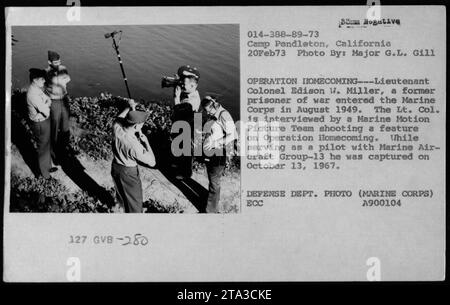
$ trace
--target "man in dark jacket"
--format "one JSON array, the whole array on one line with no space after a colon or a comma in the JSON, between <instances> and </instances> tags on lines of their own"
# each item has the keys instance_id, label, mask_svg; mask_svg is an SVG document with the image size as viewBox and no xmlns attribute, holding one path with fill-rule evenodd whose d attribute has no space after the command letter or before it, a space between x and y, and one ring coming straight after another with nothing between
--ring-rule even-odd
<instances>
[{"instance_id":1,"label":"man in dark jacket","mask_svg":"<svg viewBox=\"0 0 450 305\"><path fill-rule=\"evenodd\" d=\"M48 51L48 63L49 65L46 69L47 77L46 92L52 100L50 112L51 134L51 152L52 158L55 163L59 163L60 159L64 156L65 151L68 146L70 136L69 131L69 97L67 91L67 83L71 80L66 67L61 64L60 55L53 51Z\"/></svg>"}]
</instances>

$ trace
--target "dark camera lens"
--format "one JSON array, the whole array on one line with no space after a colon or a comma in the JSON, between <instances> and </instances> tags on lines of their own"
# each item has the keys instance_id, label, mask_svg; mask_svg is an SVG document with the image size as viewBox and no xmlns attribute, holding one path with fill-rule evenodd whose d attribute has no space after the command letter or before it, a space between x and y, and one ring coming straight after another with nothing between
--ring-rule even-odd
<instances>
[{"instance_id":1,"label":"dark camera lens","mask_svg":"<svg viewBox=\"0 0 450 305\"><path fill-rule=\"evenodd\" d=\"M176 87L178 84L179 80L173 77L163 77L161 83L162 88L172 87Z\"/></svg>"}]
</instances>

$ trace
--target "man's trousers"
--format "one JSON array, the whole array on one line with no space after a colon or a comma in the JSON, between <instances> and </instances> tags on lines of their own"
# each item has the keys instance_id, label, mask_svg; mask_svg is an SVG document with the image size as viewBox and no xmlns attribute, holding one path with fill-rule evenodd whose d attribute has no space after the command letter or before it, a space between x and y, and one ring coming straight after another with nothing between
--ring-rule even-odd
<instances>
[{"instance_id":1,"label":"man's trousers","mask_svg":"<svg viewBox=\"0 0 450 305\"><path fill-rule=\"evenodd\" d=\"M45 178L50 178L49 171L51 167L51 154L50 150L51 150L50 144L51 140L51 128L50 119L45 119L44 121L38 122L31 121L31 126L35 138L37 143L37 158L39 170L41 175Z\"/></svg>"},{"instance_id":2,"label":"man's trousers","mask_svg":"<svg viewBox=\"0 0 450 305\"><path fill-rule=\"evenodd\" d=\"M142 186L139 174L138 166L132 167L128 167L112 162L112 167L111 174L113 178L117 196L117 198L124 207L126 213L142 213L143 209L143 201Z\"/></svg>"},{"instance_id":3,"label":"man's trousers","mask_svg":"<svg viewBox=\"0 0 450 305\"><path fill-rule=\"evenodd\" d=\"M225 168L226 160L226 156L213 156L209 157L209 161L206 162L207 173L209 181L208 197L207 201L206 212L209 213L215 213L219 212L219 206L221 183L221 179Z\"/></svg>"},{"instance_id":4,"label":"man's trousers","mask_svg":"<svg viewBox=\"0 0 450 305\"><path fill-rule=\"evenodd\" d=\"M69 107L68 102L66 98L62 99L52 100L50 111L51 127L51 156L54 162L58 163L64 157L65 150L68 146L70 137L69 126Z\"/></svg>"}]
</instances>

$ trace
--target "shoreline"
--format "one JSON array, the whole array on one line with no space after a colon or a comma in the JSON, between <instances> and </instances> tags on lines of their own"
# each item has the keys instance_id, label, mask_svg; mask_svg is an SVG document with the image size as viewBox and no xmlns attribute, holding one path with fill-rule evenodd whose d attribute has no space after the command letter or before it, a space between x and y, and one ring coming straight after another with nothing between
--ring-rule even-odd
<instances>
[{"instance_id":1,"label":"shoreline","mask_svg":"<svg viewBox=\"0 0 450 305\"><path fill-rule=\"evenodd\" d=\"M114 198L113 180L110 174L112 156L111 145L111 133L113 121L124 102L123 98L101 93L99 97L77 97L72 99L70 105L70 149L74 151L69 164L58 166L59 170L53 174L50 184L34 177L33 172L25 159L23 145L25 140L30 142L31 134L24 115L23 102L23 93L15 91L12 96L12 122L11 177L17 185L11 185L11 210L17 211L76 212L100 212L113 213L122 212ZM165 177L159 168L151 169L140 167L145 209L150 213L198 213L197 209L177 187ZM144 101L138 105L139 110L144 110L150 113L148 120L145 124L143 130L151 142L152 148L167 145L171 123L170 118L173 107L156 101ZM224 172L221 203L223 213L233 213L240 210L240 167L235 164L231 166ZM204 166L197 161L193 168L192 180L207 190L208 181ZM47 188L50 193L44 198L39 192ZM17 206L15 200L21 202L24 207ZM80 204L80 208L73 207Z\"/></svg>"}]
</instances>

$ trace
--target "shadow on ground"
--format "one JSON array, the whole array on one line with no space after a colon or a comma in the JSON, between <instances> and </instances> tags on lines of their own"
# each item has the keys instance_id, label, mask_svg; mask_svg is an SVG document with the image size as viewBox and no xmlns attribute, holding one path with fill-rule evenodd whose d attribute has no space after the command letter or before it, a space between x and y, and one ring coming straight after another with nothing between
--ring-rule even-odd
<instances>
[{"instance_id":1,"label":"shadow on ground","mask_svg":"<svg viewBox=\"0 0 450 305\"><path fill-rule=\"evenodd\" d=\"M13 95L11 101L12 108L11 115L11 141L18 149L24 161L30 169L35 177L40 176L36 149L32 140L33 136L26 123L28 112L26 101L26 92L19 92Z\"/></svg>"},{"instance_id":2,"label":"shadow on ground","mask_svg":"<svg viewBox=\"0 0 450 305\"><path fill-rule=\"evenodd\" d=\"M113 197L106 189L101 186L86 173L84 167L76 157L73 153L67 153L64 157L60 159L61 167L65 174L76 184L83 190L87 192L91 196L99 200L110 208L115 205L115 201Z\"/></svg>"},{"instance_id":3,"label":"shadow on ground","mask_svg":"<svg viewBox=\"0 0 450 305\"><path fill-rule=\"evenodd\" d=\"M158 170L176 187L180 190L183 194L196 208L201 213L205 213L206 209L208 190L204 188L201 184L190 178L185 178L181 180L177 179L177 170L172 167L174 163L174 158L172 155L170 147L171 143L170 138L166 133L160 132L154 132L149 137L149 142L155 155Z\"/></svg>"}]
</instances>

